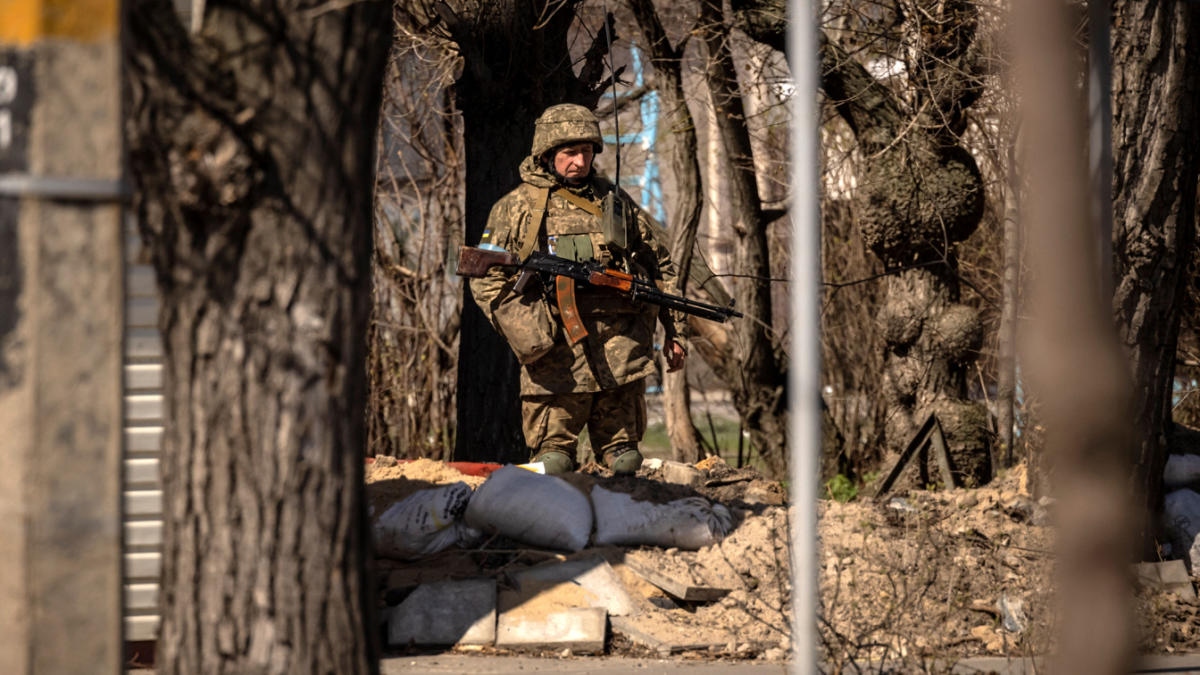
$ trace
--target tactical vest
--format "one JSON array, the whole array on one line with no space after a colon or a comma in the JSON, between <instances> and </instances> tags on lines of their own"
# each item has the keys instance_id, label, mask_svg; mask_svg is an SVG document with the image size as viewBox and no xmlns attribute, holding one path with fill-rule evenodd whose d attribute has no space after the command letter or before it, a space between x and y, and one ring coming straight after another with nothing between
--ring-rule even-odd
<instances>
[{"instance_id":1,"label":"tactical vest","mask_svg":"<svg viewBox=\"0 0 1200 675\"><path fill-rule=\"evenodd\" d=\"M604 231L599 204L588 200L563 188L538 188L525 184L530 189L536 191L533 201L535 206L529 228L524 237L521 254L524 258L535 246L554 255L576 261L595 260L607 266L624 269L628 254L613 251L608 242L608 236ZM646 306L636 306L624 297L604 289L593 289L585 286L578 289L580 314L587 315L619 313L637 313L647 310ZM629 248L633 250L640 241L637 225L631 222L628 226ZM644 278L647 271L631 259L631 271Z\"/></svg>"}]
</instances>

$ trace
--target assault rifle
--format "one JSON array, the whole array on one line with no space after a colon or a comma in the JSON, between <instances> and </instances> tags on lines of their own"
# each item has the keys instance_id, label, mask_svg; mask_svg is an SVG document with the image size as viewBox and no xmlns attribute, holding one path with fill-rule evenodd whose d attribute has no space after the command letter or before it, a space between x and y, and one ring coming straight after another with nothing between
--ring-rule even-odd
<instances>
[{"instance_id":1,"label":"assault rifle","mask_svg":"<svg viewBox=\"0 0 1200 675\"><path fill-rule=\"evenodd\" d=\"M497 266L518 268L522 271L514 288L520 293L535 273L555 278L556 298L569 341L573 344L588 334L581 321L575 300L575 283L579 282L597 288L605 288L626 295L631 302L646 302L718 322L744 315L730 307L721 307L662 292L653 282L604 266L597 262L578 262L535 251L523 262L517 254L507 251L461 246L457 274L466 277L484 277L490 268Z\"/></svg>"}]
</instances>

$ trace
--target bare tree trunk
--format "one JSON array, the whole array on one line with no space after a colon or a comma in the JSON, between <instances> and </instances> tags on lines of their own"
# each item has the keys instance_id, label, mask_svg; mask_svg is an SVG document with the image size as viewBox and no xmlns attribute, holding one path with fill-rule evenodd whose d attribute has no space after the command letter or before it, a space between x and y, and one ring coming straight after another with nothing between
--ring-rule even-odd
<instances>
[{"instance_id":1,"label":"bare tree trunk","mask_svg":"<svg viewBox=\"0 0 1200 675\"><path fill-rule=\"evenodd\" d=\"M592 108L600 96L601 52L594 44L579 78L573 73L567 37L574 15L574 1L555 6L549 14L543 12L550 6L535 0L506 0L479 4L469 13L454 15L444 4L438 3L440 21L459 48L465 65L454 89L464 121L466 174L465 243L472 246L480 241L491 207L499 198L519 184L518 164L530 151L534 120L547 106L570 101ZM523 462L529 458L520 426L518 365L507 343L491 328L463 284L464 298L459 349L457 434L454 456L460 460Z\"/></svg>"},{"instance_id":2,"label":"bare tree trunk","mask_svg":"<svg viewBox=\"0 0 1200 675\"><path fill-rule=\"evenodd\" d=\"M786 355L773 328L770 280L772 276L766 223L758 193L749 134L729 41L729 32L720 0L701 0L700 26L708 54L705 74L714 102L714 111L728 163L733 196L733 225L737 238L735 269L746 277L734 286L737 305L747 316L735 323L731 369L726 369L723 378L732 391L734 403L754 444L769 470L781 476L785 471L787 458L787 374Z\"/></svg>"},{"instance_id":3,"label":"bare tree trunk","mask_svg":"<svg viewBox=\"0 0 1200 675\"><path fill-rule=\"evenodd\" d=\"M1200 84L1194 75L1200 68L1200 5L1152 0L1119 0L1113 3L1114 187L1113 191L1115 276L1113 306L1121 336L1131 361L1135 392L1132 413L1137 433L1134 488L1142 494L1151 515L1161 511L1162 477L1170 438L1172 389L1180 321L1186 301L1187 266L1195 241L1196 176L1200 173L1200 150L1195 139L1200 130ZM1153 532L1148 527L1144 543L1149 549Z\"/></svg>"},{"instance_id":4,"label":"bare tree trunk","mask_svg":"<svg viewBox=\"0 0 1200 675\"><path fill-rule=\"evenodd\" d=\"M684 294L693 262L693 256L702 209L702 183L697 155L698 145L694 121L687 106L682 83L682 56L685 43L672 47L651 0L631 0L631 7L646 42L654 75L654 88L658 93L662 110L656 132L657 139L664 147L676 197L668 225L672 237L671 250L680 272L680 292ZM693 463L700 459L700 440L691 415L689 383L685 369L673 373L665 372L663 386L664 415L674 460Z\"/></svg>"},{"instance_id":5,"label":"bare tree trunk","mask_svg":"<svg viewBox=\"0 0 1200 675\"><path fill-rule=\"evenodd\" d=\"M1024 205L1033 275L1034 347L1028 355L1029 375L1044 405L1047 434L1047 452L1054 462L1054 484L1058 498L1058 586L1060 645L1056 663L1058 672L1128 673L1134 648L1128 566L1131 557L1135 514L1127 487L1131 438L1126 420L1131 391L1124 362L1100 288L1097 249L1098 231L1088 217L1087 170L1079 149L1085 145L1081 103L1076 94L1079 74L1064 3L1026 0L1015 5L1014 40L1023 111L1029 193Z\"/></svg>"},{"instance_id":6,"label":"bare tree trunk","mask_svg":"<svg viewBox=\"0 0 1200 675\"><path fill-rule=\"evenodd\" d=\"M1016 342L1020 260L1020 245L1018 203L1017 197L1020 187L1012 170L1013 154L1007 153L1010 168L1009 179L1004 188L1003 244L1004 248L1002 302L998 344L997 402L998 410L997 415L999 448L994 457L997 464L1007 467L1014 464L1014 418L1016 379Z\"/></svg>"},{"instance_id":7,"label":"bare tree trunk","mask_svg":"<svg viewBox=\"0 0 1200 675\"><path fill-rule=\"evenodd\" d=\"M822 88L854 134L865 159L853 200L866 243L894 274L888 278L886 300L878 312L878 324L887 344L884 372L887 403L886 438L891 449L903 447L930 414L936 415L945 430L954 470L960 483L979 484L991 479L990 426L984 405L966 398L966 372L983 339L979 312L959 301L959 273L955 247L977 228L983 212L983 180L975 160L959 142L967 110L981 91L974 51L977 7L961 0L938 3L938 14L915 18L915 63L909 77L915 95L912 110L829 37L821 35Z\"/></svg>"},{"instance_id":8,"label":"bare tree trunk","mask_svg":"<svg viewBox=\"0 0 1200 675\"><path fill-rule=\"evenodd\" d=\"M208 7L200 33L188 35L165 0L133 0L127 7L128 138L139 220L161 290L168 415L163 458L165 508L159 673L377 673L376 627L366 570L369 545L363 501L365 338L368 318L375 139L382 71L389 45L386 5L374 1L310 10L269 0Z\"/></svg>"}]
</instances>

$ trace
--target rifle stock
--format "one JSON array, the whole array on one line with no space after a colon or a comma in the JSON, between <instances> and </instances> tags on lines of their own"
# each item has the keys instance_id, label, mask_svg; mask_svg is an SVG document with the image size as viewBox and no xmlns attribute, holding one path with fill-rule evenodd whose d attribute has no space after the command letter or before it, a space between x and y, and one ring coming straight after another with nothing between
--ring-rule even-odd
<instances>
[{"instance_id":1,"label":"rifle stock","mask_svg":"<svg viewBox=\"0 0 1200 675\"><path fill-rule=\"evenodd\" d=\"M467 246L461 246L458 265L456 272L459 276L479 278L485 276L490 267L501 266L520 266L520 260L516 254L506 251L490 250Z\"/></svg>"},{"instance_id":2,"label":"rifle stock","mask_svg":"<svg viewBox=\"0 0 1200 675\"><path fill-rule=\"evenodd\" d=\"M540 273L550 278L566 277L592 286L609 288L629 296L631 302L647 302L718 322L744 316L730 307L720 307L663 292L652 282L617 270L605 268L595 262L578 262L535 251L523 262L515 253L461 246L457 274L466 277L483 277L491 267L500 266L520 268L521 276L514 288L519 292L523 291L525 284L534 273Z\"/></svg>"}]
</instances>

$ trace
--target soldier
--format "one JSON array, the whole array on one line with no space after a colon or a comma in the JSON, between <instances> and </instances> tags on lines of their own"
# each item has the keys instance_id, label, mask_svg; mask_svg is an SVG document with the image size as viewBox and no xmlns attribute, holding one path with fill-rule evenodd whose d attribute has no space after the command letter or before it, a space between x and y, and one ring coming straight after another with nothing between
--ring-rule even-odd
<instances>
[{"instance_id":1,"label":"soldier","mask_svg":"<svg viewBox=\"0 0 1200 675\"><path fill-rule=\"evenodd\" d=\"M669 371L680 370L685 362L685 315L653 305L629 302L628 296L584 286L576 291L577 306L588 335L572 345L566 337L557 305L539 283L528 284L521 293L514 289L518 276L497 267L470 283L474 299L499 333L507 340L521 364L522 429L534 461L543 462L549 475L573 471L578 436L586 425L596 457L617 474L635 473L643 459L638 447L646 427L644 379L655 371L654 336L656 319L663 323L665 335L663 351ZM517 251L523 260L534 249L577 261L592 260L656 281L668 292L676 292L677 272L665 246L653 237L650 220L623 190L616 193L618 218L603 218L602 202L616 187L595 173L592 164L594 155L604 150L598 120L585 106L562 103L546 109L536 122L531 153L520 165L521 184L494 204L479 247Z\"/></svg>"}]
</instances>

